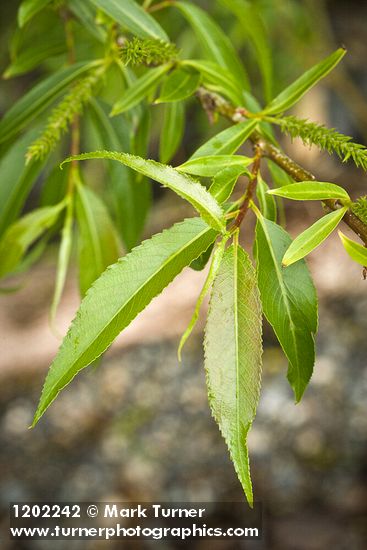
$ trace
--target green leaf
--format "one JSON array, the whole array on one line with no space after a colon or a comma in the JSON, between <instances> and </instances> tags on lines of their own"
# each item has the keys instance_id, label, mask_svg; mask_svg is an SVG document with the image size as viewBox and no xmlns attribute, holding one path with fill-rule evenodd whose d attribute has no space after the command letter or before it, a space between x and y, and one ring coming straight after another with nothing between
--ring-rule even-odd
<instances>
[{"instance_id":1,"label":"green leaf","mask_svg":"<svg viewBox=\"0 0 367 550\"><path fill-rule=\"evenodd\" d=\"M241 166L229 166L220 171L214 176L213 181L209 189L209 191L215 198L219 203L219 204L223 204L231 195L238 179L240 175L248 171Z\"/></svg>"},{"instance_id":2,"label":"green leaf","mask_svg":"<svg viewBox=\"0 0 367 550\"><path fill-rule=\"evenodd\" d=\"M212 155L210 156L205 156L189 160L175 168L180 172L184 172L192 175L196 175L206 177L211 177L216 175L222 169L235 166L242 167L244 172L247 166L253 162L251 158L239 155Z\"/></svg>"},{"instance_id":3,"label":"green leaf","mask_svg":"<svg viewBox=\"0 0 367 550\"><path fill-rule=\"evenodd\" d=\"M150 302L158 294L194 259L215 240L217 233L198 217L184 221L142 243L129 254L107 269L88 291L53 363L47 376L38 408L33 423L33 427L57 395L75 376L79 371L90 364L105 351L116 337Z\"/></svg>"},{"instance_id":4,"label":"green leaf","mask_svg":"<svg viewBox=\"0 0 367 550\"><path fill-rule=\"evenodd\" d=\"M200 256L191 262L190 266L189 267L194 270L197 271L201 271L204 269L208 262L212 253L214 247L214 243L212 243Z\"/></svg>"},{"instance_id":5,"label":"green leaf","mask_svg":"<svg viewBox=\"0 0 367 550\"><path fill-rule=\"evenodd\" d=\"M344 56L346 52L345 48L340 48L333 53L321 62L310 69L289 86L268 104L262 113L271 114L282 113L293 105L311 88L321 79L325 77L341 60Z\"/></svg>"},{"instance_id":6,"label":"green leaf","mask_svg":"<svg viewBox=\"0 0 367 550\"><path fill-rule=\"evenodd\" d=\"M219 269L224 252L226 243L229 238L224 238L217 246L214 252L213 257L208 274L195 306L194 312L188 326L182 336L178 348L178 358L181 363L181 355L183 347L190 336L198 320L201 307L205 297L209 291L212 285L218 270ZM212 246L210 246L208 250L212 251Z\"/></svg>"},{"instance_id":7,"label":"green leaf","mask_svg":"<svg viewBox=\"0 0 367 550\"><path fill-rule=\"evenodd\" d=\"M161 39L166 41L168 38L165 32L155 19L148 14L144 9L133 0L90 0L93 4L104 12L123 27L132 32L133 34L143 38L147 37Z\"/></svg>"},{"instance_id":8,"label":"green leaf","mask_svg":"<svg viewBox=\"0 0 367 550\"><path fill-rule=\"evenodd\" d=\"M49 59L55 56L63 54L66 50L65 39L60 38L57 34L51 34L48 38L46 44L43 38L29 46L19 54L16 57L7 68L2 76L6 79L26 73L39 65L44 61Z\"/></svg>"},{"instance_id":9,"label":"green leaf","mask_svg":"<svg viewBox=\"0 0 367 550\"><path fill-rule=\"evenodd\" d=\"M347 237L339 230L339 236L345 249L351 258L356 262L365 267L367 266L367 248L360 244L352 240Z\"/></svg>"},{"instance_id":10,"label":"green leaf","mask_svg":"<svg viewBox=\"0 0 367 550\"><path fill-rule=\"evenodd\" d=\"M271 195L267 184L259 173L257 182L256 193L259 203L261 212L264 217L276 223L277 215L277 209L276 205L275 200Z\"/></svg>"},{"instance_id":11,"label":"green leaf","mask_svg":"<svg viewBox=\"0 0 367 550\"><path fill-rule=\"evenodd\" d=\"M98 151L90 153L86 153L67 158L63 163L75 160L102 159L108 159L115 160L152 179L159 182L164 186L169 188L186 200L197 210L206 222L214 228L220 231L225 231L225 223L223 211L219 205L206 189L197 181L181 173L169 166L164 165L152 160L147 160L130 154L107 151Z\"/></svg>"},{"instance_id":12,"label":"green leaf","mask_svg":"<svg viewBox=\"0 0 367 550\"><path fill-rule=\"evenodd\" d=\"M29 247L48 229L55 223L61 211L64 207L66 203L61 203L55 206L39 208L21 218L9 227L0 242L0 278L12 272L18 265L23 256Z\"/></svg>"},{"instance_id":13,"label":"green leaf","mask_svg":"<svg viewBox=\"0 0 367 550\"><path fill-rule=\"evenodd\" d=\"M244 0L221 0L222 3L235 14L239 21L244 32L244 36L249 38L253 45L256 51L256 62L258 63L263 79L264 94L266 101L269 101L272 95L273 79L273 72L270 46L267 39L267 33L263 21L260 16L260 11L258 7Z\"/></svg>"},{"instance_id":14,"label":"green leaf","mask_svg":"<svg viewBox=\"0 0 367 550\"><path fill-rule=\"evenodd\" d=\"M106 42L107 34L104 28L100 25L96 24L95 17L95 11L94 7L87 2L80 2L80 0L68 0L68 6L72 13L77 17L84 28L93 36L99 41L103 43Z\"/></svg>"},{"instance_id":15,"label":"green leaf","mask_svg":"<svg viewBox=\"0 0 367 550\"><path fill-rule=\"evenodd\" d=\"M283 266L288 266L303 258L322 243L332 232L338 225L341 221L348 208L349 207L343 207L324 216L303 232L293 241L287 250L282 261Z\"/></svg>"},{"instance_id":16,"label":"green leaf","mask_svg":"<svg viewBox=\"0 0 367 550\"><path fill-rule=\"evenodd\" d=\"M44 161L32 161L25 167L25 155L29 145L35 138L38 130L29 132L16 141L14 143L0 160L0 172L1 176L0 195L0 236L4 233L5 229L16 219L23 206L26 199L35 181L39 175L45 163Z\"/></svg>"},{"instance_id":17,"label":"green leaf","mask_svg":"<svg viewBox=\"0 0 367 550\"><path fill-rule=\"evenodd\" d=\"M236 105L241 104L243 100L243 96L241 87L232 76L231 72L213 61L189 59L181 61L181 67L187 67L195 69L201 73L204 86L209 90L219 93L230 100Z\"/></svg>"},{"instance_id":18,"label":"green leaf","mask_svg":"<svg viewBox=\"0 0 367 550\"><path fill-rule=\"evenodd\" d=\"M247 254L242 248L231 245L225 252L218 272L213 285L205 333L205 366L209 400L212 413L227 444L236 471L250 505L253 503L253 498L246 439L256 413L261 381L261 361L262 349L261 334L262 330L260 298L256 282L255 271Z\"/></svg>"},{"instance_id":19,"label":"green leaf","mask_svg":"<svg viewBox=\"0 0 367 550\"><path fill-rule=\"evenodd\" d=\"M117 101L114 105L111 112L111 116L115 116L132 108L141 102L157 85L162 79L166 72L171 68L171 64L167 64L148 70L144 75L133 82L131 86L123 94L121 100Z\"/></svg>"},{"instance_id":20,"label":"green leaf","mask_svg":"<svg viewBox=\"0 0 367 550\"><path fill-rule=\"evenodd\" d=\"M52 326L54 323L57 311L61 298L64 289L71 252L72 246L73 215L74 206L72 198L68 196L66 214L61 234L61 241L59 249L57 270L54 294L50 309L50 321Z\"/></svg>"},{"instance_id":21,"label":"green leaf","mask_svg":"<svg viewBox=\"0 0 367 550\"><path fill-rule=\"evenodd\" d=\"M88 63L84 62L77 63L66 68L61 69L44 80L35 86L13 105L0 122L0 143L4 142L15 135L20 130L41 113L74 81L87 71L101 63L100 61L93 61Z\"/></svg>"},{"instance_id":22,"label":"green leaf","mask_svg":"<svg viewBox=\"0 0 367 550\"><path fill-rule=\"evenodd\" d=\"M185 2L175 2L174 4L183 14L193 29L207 57L219 65L227 69L232 75L245 89L249 88L248 78L244 69L231 42L228 37L212 18L203 10L196 5Z\"/></svg>"},{"instance_id":23,"label":"green leaf","mask_svg":"<svg viewBox=\"0 0 367 550\"><path fill-rule=\"evenodd\" d=\"M264 314L271 325L289 361L288 379L294 391L296 400L300 400L311 377L315 358L315 352L314 335L317 330L317 301L316 292L306 264L304 259L286 269L282 268L281 262L285 251L291 242L291 238L280 226L266 219L259 212L256 228L255 255L256 259L258 281Z\"/></svg>"},{"instance_id":24,"label":"green leaf","mask_svg":"<svg viewBox=\"0 0 367 550\"><path fill-rule=\"evenodd\" d=\"M79 281L81 294L83 297L92 284L101 274L107 267L116 261L119 255L118 243L114 226L111 221L106 207L100 198L89 188L84 185L79 184L77 187L76 206L77 220L79 232Z\"/></svg>"},{"instance_id":25,"label":"green leaf","mask_svg":"<svg viewBox=\"0 0 367 550\"><path fill-rule=\"evenodd\" d=\"M236 152L239 148L250 136L254 131L258 123L256 120L250 120L238 123L217 134L196 150L189 160L214 155L230 155Z\"/></svg>"},{"instance_id":26,"label":"green leaf","mask_svg":"<svg viewBox=\"0 0 367 550\"><path fill-rule=\"evenodd\" d=\"M108 182L111 195L111 207L119 232L128 251L136 245L140 238L143 230L146 217L150 204L151 186L145 181L134 181L135 173L120 163L107 163L109 173ZM103 105L92 99L90 103L90 114L92 123L97 133L96 148L106 146L110 149L121 150L128 150L130 141L130 134L131 130L126 121L119 117L112 119L108 117L107 112Z\"/></svg>"},{"instance_id":27,"label":"green leaf","mask_svg":"<svg viewBox=\"0 0 367 550\"><path fill-rule=\"evenodd\" d=\"M173 102L183 100L194 94L200 83L200 73L189 71L183 68L178 68L169 74L163 82L160 94L155 103Z\"/></svg>"},{"instance_id":28,"label":"green leaf","mask_svg":"<svg viewBox=\"0 0 367 550\"><path fill-rule=\"evenodd\" d=\"M19 27L22 27L32 18L40 11L45 8L49 4L50 4L52 0L23 0L19 8L18 15L18 21Z\"/></svg>"},{"instance_id":29,"label":"green leaf","mask_svg":"<svg viewBox=\"0 0 367 550\"><path fill-rule=\"evenodd\" d=\"M173 158L182 140L184 132L185 118L184 104L180 102L173 102L165 105L164 110L164 114L163 125L160 137L159 148L159 158L162 163L167 163Z\"/></svg>"},{"instance_id":30,"label":"green leaf","mask_svg":"<svg viewBox=\"0 0 367 550\"><path fill-rule=\"evenodd\" d=\"M272 178L273 185L277 187L280 187L294 183L294 181L285 171L272 161L268 159L267 165Z\"/></svg>"},{"instance_id":31,"label":"green leaf","mask_svg":"<svg viewBox=\"0 0 367 550\"><path fill-rule=\"evenodd\" d=\"M294 200L312 200L335 199L341 199L350 202L350 198L347 192L341 187L332 183L315 181L304 181L284 186L278 189L269 190L268 193L274 195Z\"/></svg>"}]
</instances>

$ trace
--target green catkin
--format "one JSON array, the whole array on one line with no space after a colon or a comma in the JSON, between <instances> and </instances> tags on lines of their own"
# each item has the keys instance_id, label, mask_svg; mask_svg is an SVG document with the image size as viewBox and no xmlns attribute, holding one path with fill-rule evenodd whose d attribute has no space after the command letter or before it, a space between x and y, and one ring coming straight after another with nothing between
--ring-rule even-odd
<instances>
[{"instance_id":1,"label":"green catkin","mask_svg":"<svg viewBox=\"0 0 367 550\"><path fill-rule=\"evenodd\" d=\"M86 103L90 100L93 95L93 91L101 76L100 69L94 71L78 81L54 109L49 117L45 128L41 136L30 145L26 154L26 161L41 159L45 158L56 146L62 136L66 132L76 116L81 114Z\"/></svg>"},{"instance_id":2,"label":"green catkin","mask_svg":"<svg viewBox=\"0 0 367 550\"><path fill-rule=\"evenodd\" d=\"M121 49L121 55L122 59L125 64L137 65L156 66L175 60L178 54L178 50L174 44L157 39L142 39L135 37L132 39L125 42Z\"/></svg>"},{"instance_id":3,"label":"green catkin","mask_svg":"<svg viewBox=\"0 0 367 550\"><path fill-rule=\"evenodd\" d=\"M343 162L352 159L357 167L361 167L365 172L367 169L367 150L365 146L351 141L352 137L339 133L335 129L325 127L324 125L311 122L305 119L299 119L293 116L289 116L277 119L272 118L272 122L278 124L282 132L288 134L293 138L298 137L302 140L305 145L315 145L331 154L334 152L340 157Z\"/></svg>"},{"instance_id":4,"label":"green catkin","mask_svg":"<svg viewBox=\"0 0 367 550\"><path fill-rule=\"evenodd\" d=\"M357 199L357 201L352 204L351 207L352 212L363 222L367 225L367 195L361 197Z\"/></svg>"}]
</instances>

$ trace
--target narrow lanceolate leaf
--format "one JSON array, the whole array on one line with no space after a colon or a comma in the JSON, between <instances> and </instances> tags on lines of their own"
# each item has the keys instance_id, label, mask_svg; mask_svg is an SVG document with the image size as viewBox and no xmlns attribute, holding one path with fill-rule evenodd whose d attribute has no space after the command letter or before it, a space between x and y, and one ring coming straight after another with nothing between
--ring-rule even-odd
<instances>
[{"instance_id":1,"label":"narrow lanceolate leaf","mask_svg":"<svg viewBox=\"0 0 367 550\"><path fill-rule=\"evenodd\" d=\"M6 79L26 73L41 64L42 62L55 56L63 54L66 50L65 39L57 35L53 36L51 35L45 44L44 40L35 43L22 50L12 61L3 74L3 77Z\"/></svg>"},{"instance_id":2,"label":"narrow lanceolate leaf","mask_svg":"<svg viewBox=\"0 0 367 550\"><path fill-rule=\"evenodd\" d=\"M61 69L44 80L35 86L11 107L0 122L0 143L5 141L12 137L30 121L35 119L37 115L46 110L49 105L74 81L84 73L100 64L100 60L87 63L83 62L77 63L67 68Z\"/></svg>"},{"instance_id":3,"label":"narrow lanceolate leaf","mask_svg":"<svg viewBox=\"0 0 367 550\"><path fill-rule=\"evenodd\" d=\"M181 362L181 355L183 347L190 336L198 320L201 307L205 297L209 291L219 268L224 252L226 243L228 239L224 238L218 245L215 250L208 274L195 306L194 312L187 328L181 338L178 349L178 358ZM210 253L211 253L213 247L209 247Z\"/></svg>"},{"instance_id":4,"label":"narrow lanceolate leaf","mask_svg":"<svg viewBox=\"0 0 367 550\"><path fill-rule=\"evenodd\" d=\"M290 236L278 225L266 219L259 214L256 229L255 253L257 265L257 274L263 309L265 316L272 326L289 362L288 379L295 394L296 400L300 400L311 377L315 358L315 352L314 335L317 330L317 301L316 292L309 272L306 263L302 260L286 269L282 268L282 258L291 241Z\"/></svg>"},{"instance_id":5,"label":"narrow lanceolate leaf","mask_svg":"<svg viewBox=\"0 0 367 550\"><path fill-rule=\"evenodd\" d=\"M269 190L268 193L274 195L294 200L313 200L336 199L342 199L350 202L350 198L347 192L341 187L333 183L314 181L301 181L303 182L287 185L280 188Z\"/></svg>"},{"instance_id":6,"label":"narrow lanceolate leaf","mask_svg":"<svg viewBox=\"0 0 367 550\"><path fill-rule=\"evenodd\" d=\"M107 151L97 151L90 153L86 153L67 158L64 162L69 162L74 160L103 159L109 159L117 161L158 182L169 188L186 200L199 212L204 220L214 228L220 231L225 231L225 223L223 210L217 202L212 196L200 183L169 166L151 160L147 160L130 154Z\"/></svg>"},{"instance_id":7,"label":"narrow lanceolate leaf","mask_svg":"<svg viewBox=\"0 0 367 550\"><path fill-rule=\"evenodd\" d=\"M50 310L50 321L52 326L54 323L57 311L61 298L64 289L70 258L72 246L73 215L74 206L72 198L69 196L67 205L66 214L63 227L61 234L61 240L58 257L56 280L54 294Z\"/></svg>"},{"instance_id":8,"label":"narrow lanceolate leaf","mask_svg":"<svg viewBox=\"0 0 367 550\"><path fill-rule=\"evenodd\" d=\"M356 262L365 267L367 266L367 248L360 244L352 240L347 237L339 230L339 236L345 249L351 258Z\"/></svg>"},{"instance_id":9,"label":"narrow lanceolate leaf","mask_svg":"<svg viewBox=\"0 0 367 550\"><path fill-rule=\"evenodd\" d=\"M137 175L128 168L120 163L108 163L108 183L111 196L111 208L120 234L127 250L130 251L140 240L150 202L151 186L145 181L135 181ZM90 111L91 121L96 132L96 142L92 148L107 147L112 150L129 150L131 129L127 121L121 117L111 118L107 115L108 107L92 99L90 103Z\"/></svg>"},{"instance_id":10,"label":"narrow lanceolate leaf","mask_svg":"<svg viewBox=\"0 0 367 550\"><path fill-rule=\"evenodd\" d=\"M271 53L271 49L267 39L267 32L260 16L260 10L251 2L244 0L221 0L221 2L236 15L241 25L245 37L251 41L257 53L256 60L262 75L265 100L269 101L272 96L272 85L273 75Z\"/></svg>"},{"instance_id":11,"label":"narrow lanceolate leaf","mask_svg":"<svg viewBox=\"0 0 367 550\"><path fill-rule=\"evenodd\" d=\"M0 195L0 237L9 225L17 218L34 183L42 170L45 161L32 161L25 167L25 155L28 148L37 135L38 131L33 130L28 132L16 141L7 151L0 161L0 172L1 176Z\"/></svg>"},{"instance_id":12,"label":"narrow lanceolate leaf","mask_svg":"<svg viewBox=\"0 0 367 550\"><path fill-rule=\"evenodd\" d=\"M184 132L185 119L184 114L185 114L184 105L182 102L172 102L164 106L164 114L163 125L160 137L159 148L159 158L162 163L167 163L173 158L182 140Z\"/></svg>"},{"instance_id":13,"label":"narrow lanceolate leaf","mask_svg":"<svg viewBox=\"0 0 367 550\"><path fill-rule=\"evenodd\" d=\"M216 175L219 171L229 167L239 166L245 169L249 165L254 161L251 158L239 155L213 155L209 156L205 156L189 160L176 168L177 171L204 177L211 177Z\"/></svg>"},{"instance_id":14,"label":"narrow lanceolate leaf","mask_svg":"<svg viewBox=\"0 0 367 550\"><path fill-rule=\"evenodd\" d=\"M9 227L0 242L0 277L11 273L18 265L23 256L29 247L48 229L55 223L59 215L65 204L61 203L55 206L39 208L21 218Z\"/></svg>"},{"instance_id":15,"label":"narrow lanceolate leaf","mask_svg":"<svg viewBox=\"0 0 367 550\"><path fill-rule=\"evenodd\" d=\"M288 266L303 258L322 243L332 232L338 225L349 207L343 207L324 216L303 232L293 241L287 250L283 258L282 263L284 266Z\"/></svg>"},{"instance_id":16,"label":"narrow lanceolate leaf","mask_svg":"<svg viewBox=\"0 0 367 550\"><path fill-rule=\"evenodd\" d=\"M52 365L46 379L39 405L33 422L34 426L45 411L58 394L75 376L79 371L90 364L105 351L116 337L149 303L157 295L194 259L215 240L217 233L198 217L184 221L142 243L129 254L107 269L88 291Z\"/></svg>"},{"instance_id":17,"label":"narrow lanceolate leaf","mask_svg":"<svg viewBox=\"0 0 367 550\"><path fill-rule=\"evenodd\" d=\"M270 193L269 187L259 173L256 189L256 194L259 202L260 210L263 216L271 221L276 222L277 216L277 208L276 203L274 197Z\"/></svg>"},{"instance_id":18,"label":"narrow lanceolate leaf","mask_svg":"<svg viewBox=\"0 0 367 550\"><path fill-rule=\"evenodd\" d=\"M260 389L262 344L261 339L261 307L255 272L246 251L232 244L225 252L212 289L208 316L205 332L205 366L210 406L214 417L227 444L237 474L244 490L248 501L252 506L253 498L246 439L256 413Z\"/></svg>"},{"instance_id":19,"label":"narrow lanceolate leaf","mask_svg":"<svg viewBox=\"0 0 367 550\"><path fill-rule=\"evenodd\" d=\"M344 56L347 50L340 48L321 62L307 71L269 103L263 112L269 114L273 114L280 113L288 109L293 105L311 88L321 79L325 77L341 60Z\"/></svg>"},{"instance_id":20,"label":"narrow lanceolate leaf","mask_svg":"<svg viewBox=\"0 0 367 550\"><path fill-rule=\"evenodd\" d=\"M115 229L110 218L106 207L100 198L89 188L83 185L78 185L77 188L76 206L77 220L79 232L79 275L80 291L82 296L107 267L116 261L119 255L119 248Z\"/></svg>"},{"instance_id":21,"label":"narrow lanceolate leaf","mask_svg":"<svg viewBox=\"0 0 367 550\"><path fill-rule=\"evenodd\" d=\"M23 0L19 8L18 13L18 21L19 27L22 27L32 18L40 11L45 8L49 4L50 4L52 0Z\"/></svg>"},{"instance_id":22,"label":"narrow lanceolate leaf","mask_svg":"<svg viewBox=\"0 0 367 550\"><path fill-rule=\"evenodd\" d=\"M200 73L179 68L175 70L164 80L160 94L155 103L159 103L180 101L192 96L198 87L200 82Z\"/></svg>"},{"instance_id":23,"label":"narrow lanceolate leaf","mask_svg":"<svg viewBox=\"0 0 367 550\"><path fill-rule=\"evenodd\" d=\"M240 175L247 172L247 170L241 166L231 166L225 168L220 171L214 176L213 181L209 189L209 191L215 198L220 204L223 204L231 195L238 179Z\"/></svg>"},{"instance_id":24,"label":"narrow lanceolate leaf","mask_svg":"<svg viewBox=\"0 0 367 550\"><path fill-rule=\"evenodd\" d=\"M205 11L191 3L185 2L175 2L174 5L179 8L192 27L207 57L221 66L227 69L232 75L244 88L249 89L248 79L245 71L230 40L221 28L217 24Z\"/></svg>"},{"instance_id":25,"label":"narrow lanceolate leaf","mask_svg":"<svg viewBox=\"0 0 367 550\"><path fill-rule=\"evenodd\" d=\"M138 3L133 0L90 0L93 4L104 12L123 27L127 29L136 35L142 38L153 38L165 40L168 40L166 33L153 17L150 16Z\"/></svg>"},{"instance_id":26,"label":"narrow lanceolate leaf","mask_svg":"<svg viewBox=\"0 0 367 550\"><path fill-rule=\"evenodd\" d=\"M111 112L111 117L126 111L132 108L141 102L157 85L170 68L171 64L166 64L156 68L148 70L144 75L133 82L131 86L123 94L121 100L117 101L114 105Z\"/></svg>"},{"instance_id":27,"label":"narrow lanceolate leaf","mask_svg":"<svg viewBox=\"0 0 367 550\"><path fill-rule=\"evenodd\" d=\"M224 130L199 147L189 159L192 160L201 157L216 155L230 155L236 152L242 144L246 141L256 128L258 121L254 120L248 120L234 125Z\"/></svg>"},{"instance_id":28,"label":"narrow lanceolate leaf","mask_svg":"<svg viewBox=\"0 0 367 550\"><path fill-rule=\"evenodd\" d=\"M229 99L236 105L243 103L243 91L241 86L233 77L231 72L218 64L217 62L206 60L188 59L181 61L181 67L189 67L198 70L201 74L203 83L206 88L210 90L218 93Z\"/></svg>"}]
</instances>

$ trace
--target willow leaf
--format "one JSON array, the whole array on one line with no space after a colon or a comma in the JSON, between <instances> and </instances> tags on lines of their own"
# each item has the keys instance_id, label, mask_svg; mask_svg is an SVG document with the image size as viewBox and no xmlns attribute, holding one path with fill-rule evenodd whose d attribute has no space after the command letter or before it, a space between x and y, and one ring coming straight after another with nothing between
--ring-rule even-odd
<instances>
[{"instance_id":1,"label":"willow leaf","mask_svg":"<svg viewBox=\"0 0 367 550\"><path fill-rule=\"evenodd\" d=\"M249 89L249 82L245 70L238 57L236 51L228 37L212 18L203 10L199 7L193 4L186 2L175 2L174 5L181 11L192 27L207 57L221 66L227 69L234 77L245 89Z\"/></svg>"},{"instance_id":2,"label":"willow leaf","mask_svg":"<svg viewBox=\"0 0 367 550\"><path fill-rule=\"evenodd\" d=\"M277 337L289 362L288 379L294 391L296 400L300 400L311 377L315 358L314 334L317 330L317 300L314 286L306 264L303 260L286 269L282 268L282 258L291 241L291 237L278 225L266 219L259 212L256 228L255 253L257 265L257 274L263 309L265 316L272 326Z\"/></svg>"},{"instance_id":3,"label":"willow leaf","mask_svg":"<svg viewBox=\"0 0 367 550\"><path fill-rule=\"evenodd\" d=\"M169 188L186 200L198 211L206 222L214 228L220 231L225 231L225 223L223 210L209 192L198 182L186 175L179 172L170 166L164 165L152 160L147 160L130 154L106 151L95 151L97 152L86 153L70 157L63 163L75 160L102 159L108 159L115 160L160 183Z\"/></svg>"},{"instance_id":4,"label":"willow leaf","mask_svg":"<svg viewBox=\"0 0 367 550\"><path fill-rule=\"evenodd\" d=\"M67 203L66 214L61 235L61 240L58 257L57 271L54 294L50 309L50 318L51 326L53 326L60 301L64 289L71 252L72 246L73 215L74 206L73 202L70 196Z\"/></svg>"},{"instance_id":5,"label":"willow leaf","mask_svg":"<svg viewBox=\"0 0 367 550\"><path fill-rule=\"evenodd\" d=\"M339 230L339 236L345 249L351 258L356 262L365 267L367 266L367 248L360 244L352 240L347 237Z\"/></svg>"},{"instance_id":6,"label":"willow leaf","mask_svg":"<svg viewBox=\"0 0 367 550\"><path fill-rule=\"evenodd\" d=\"M250 505L252 505L253 498L246 439L256 413L261 381L261 357L262 353L261 332L261 307L255 272L247 252L232 244L225 252L212 289L208 316L205 332L205 366L210 407L213 415L227 444L236 471Z\"/></svg>"},{"instance_id":7,"label":"willow leaf","mask_svg":"<svg viewBox=\"0 0 367 550\"><path fill-rule=\"evenodd\" d=\"M48 229L55 223L61 211L65 205L63 202L55 206L39 208L26 215L18 220L8 228L0 242L0 276L6 275L12 272L16 267L29 247Z\"/></svg>"},{"instance_id":8,"label":"willow leaf","mask_svg":"<svg viewBox=\"0 0 367 550\"><path fill-rule=\"evenodd\" d=\"M219 171L229 167L238 166L244 169L254 161L251 158L239 155L212 155L193 159L187 161L176 168L177 171L204 177L211 177L216 175Z\"/></svg>"},{"instance_id":9,"label":"willow leaf","mask_svg":"<svg viewBox=\"0 0 367 550\"><path fill-rule=\"evenodd\" d=\"M145 181L135 182L136 173L120 163L108 163L108 183L111 196L111 209L118 229L128 252L139 242L150 203L151 186ZM96 142L92 144L93 148L107 147L112 150L129 150L131 129L126 120L121 117L111 118L107 115L108 107L92 99L90 103L90 116L92 124L96 132Z\"/></svg>"},{"instance_id":10,"label":"willow leaf","mask_svg":"<svg viewBox=\"0 0 367 550\"><path fill-rule=\"evenodd\" d=\"M343 207L324 216L303 232L291 243L284 256L282 262L284 266L288 266L303 258L323 242L339 224L349 207Z\"/></svg>"},{"instance_id":11,"label":"willow leaf","mask_svg":"<svg viewBox=\"0 0 367 550\"><path fill-rule=\"evenodd\" d=\"M216 155L231 155L237 151L242 144L246 141L256 128L258 121L254 120L250 120L238 123L224 130L213 137L196 150L190 158L192 160L201 157Z\"/></svg>"},{"instance_id":12,"label":"willow leaf","mask_svg":"<svg viewBox=\"0 0 367 550\"><path fill-rule=\"evenodd\" d=\"M182 68L178 68L171 73L163 82L160 94L154 103L159 103L181 101L193 95L200 83L200 74L197 72L189 71Z\"/></svg>"},{"instance_id":13,"label":"willow leaf","mask_svg":"<svg viewBox=\"0 0 367 550\"><path fill-rule=\"evenodd\" d=\"M209 192L214 196L217 201L221 204L228 200L232 193L238 179L241 174L248 172L244 167L239 165L231 166L225 168L220 171L214 176L212 184L209 188Z\"/></svg>"},{"instance_id":14,"label":"willow leaf","mask_svg":"<svg viewBox=\"0 0 367 550\"><path fill-rule=\"evenodd\" d=\"M301 182L287 185L277 189L273 189L268 191L269 194L278 196L294 200L312 200L335 199L342 199L350 202L350 198L347 192L341 187L333 183L313 181L303 181Z\"/></svg>"},{"instance_id":15,"label":"willow leaf","mask_svg":"<svg viewBox=\"0 0 367 550\"><path fill-rule=\"evenodd\" d=\"M171 64L166 64L149 70L144 75L134 81L130 87L123 93L121 100L117 101L112 108L111 115L112 116L122 113L134 107L140 103L157 85L170 68Z\"/></svg>"},{"instance_id":16,"label":"willow leaf","mask_svg":"<svg viewBox=\"0 0 367 550\"><path fill-rule=\"evenodd\" d=\"M289 108L293 105L311 88L321 79L325 77L341 60L347 51L343 48L339 48L324 60L307 71L300 77L283 91L267 105L263 112L269 114L281 113Z\"/></svg>"},{"instance_id":17,"label":"willow leaf","mask_svg":"<svg viewBox=\"0 0 367 550\"><path fill-rule=\"evenodd\" d=\"M243 95L242 88L233 77L231 72L218 64L218 63L208 60L188 59L181 61L181 66L184 67L194 68L201 73L203 83L206 88L210 90L218 93L229 99L236 105L243 103Z\"/></svg>"},{"instance_id":18,"label":"willow leaf","mask_svg":"<svg viewBox=\"0 0 367 550\"><path fill-rule=\"evenodd\" d=\"M256 189L256 194L259 202L260 210L263 216L271 221L276 222L277 216L277 208L275 200L271 193L267 184L259 173Z\"/></svg>"},{"instance_id":19,"label":"willow leaf","mask_svg":"<svg viewBox=\"0 0 367 550\"><path fill-rule=\"evenodd\" d=\"M185 116L184 104L181 102L173 102L165 105L164 108L165 109L164 114L163 125L160 137L159 148L159 158L162 163L166 163L170 161L175 154L182 140L184 132L185 119L184 114Z\"/></svg>"},{"instance_id":20,"label":"willow leaf","mask_svg":"<svg viewBox=\"0 0 367 550\"><path fill-rule=\"evenodd\" d=\"M216 237L217 233L198 217L177 224L146 241L106 270L88 291L52 365L47 376L33 424L34 426L58 394L75 376L80 370L88 366L105 351L116 337L149 303L157 295L194 259L203 252Z\"/></svg>"},{"instance_id":21,"label":"willow leaf","mask_svg":"<svg viewBox=\"0 0 367 550\"><path fill-rule=\"evenodd\" d=\"M18 13L18 23L21 28L40 11L45 8L49 4L50 4L52 0L23 0L19 8Z\"/></svg>"},{"instance_id":22,"label":"willow leaf","mask_svg":"<svg viewBox=\"0 0 367 550\"><path fill-rule=\"evenodd\" d=\"M178 358L181 362L181 355L183 347L190 336L198 320L201 307L205 297L209 291L219 268L224 252L226 243L228 239L224 238L215 249L209 271L206 279L195 306L193 315L186 329L181 338L178 348ZM210 252L213 250L209 247Z\"/></svg>"},{"instance_id":23,"label":"willow leaf","mask_svg":"<svg viewBox=\"0 0 367 550\"><path fill-rule=\"evenodd\" d=\"M124 28L126 28L134 34L142 38L152 38L161 39L166 41L168 38L165 32L155 19L148 14L138 3L133 0L90 0L93 4L104 12Z\"/></svg>"},{"instance_id":24,"label":"willow leaf","mask_svg":"<svg viewBox=\"0 0 367 550\"><path fill-rule=\"evenodd\" d=\"M267 32L260 16L260 9L252 3L244 0L221 0L221 2L226 8L231 10L235 14L239 21L243 30L245 36L249 38L253 45L257 53L256 60L259 66L263 80L264 94L266 101L269 101L272 95L273 79L273 72L271 54L271 49L267 39Z\"/></svg>"},{"instance_id":25,"label":"willow leaf","mask_svg":"<svg viewBox=\"0 0 367 550\"><path fill-rule=\"evenodd\" d=\"M106 207L100 198L89 188L83 185L77 185L76 209L79 234L79 279L81 296L83 296L92 284L107 267L116 261L119 255L119 248L115 229L109 215Z\"/></svg>"}]
</instances>

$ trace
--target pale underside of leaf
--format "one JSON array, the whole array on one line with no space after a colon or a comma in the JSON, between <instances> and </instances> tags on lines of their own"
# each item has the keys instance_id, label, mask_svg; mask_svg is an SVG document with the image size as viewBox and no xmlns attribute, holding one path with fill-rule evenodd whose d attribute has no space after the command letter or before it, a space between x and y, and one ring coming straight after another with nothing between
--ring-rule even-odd
<instances>
[{"instance_id":1,"label":"pale underside of leaf","mask_svg":"<svg viewBox=\"0 0 367 550\"><path fill-rule=\"evenodd\" d=\"M261 339L261 308L255 273L248 255L239 247L231 245L225 252L212 289L208 316L205 332L205 363L209 400L213 415L228 446L232 460L248 501L252 506L253 498L246 439L256 412L260 389L262 344Z\"/></svg>"},{"instance_id":2,"label":"pale underside of leaf","mask_svg":"<svg viewBox=\"0 0 367 550\"><path fill-rule=\"evenodd\" d=\"M38 408L34 418L33 427L58 394L75 376L80 370L88 366L105 351L116 337L149 303L157 295L181 272L183 268L200 255L215 240L217 233L199 218L192 218L179 223L146 241L105 271L88 291L52 365L47 376Z\"/></svg>"}]
</instances>

